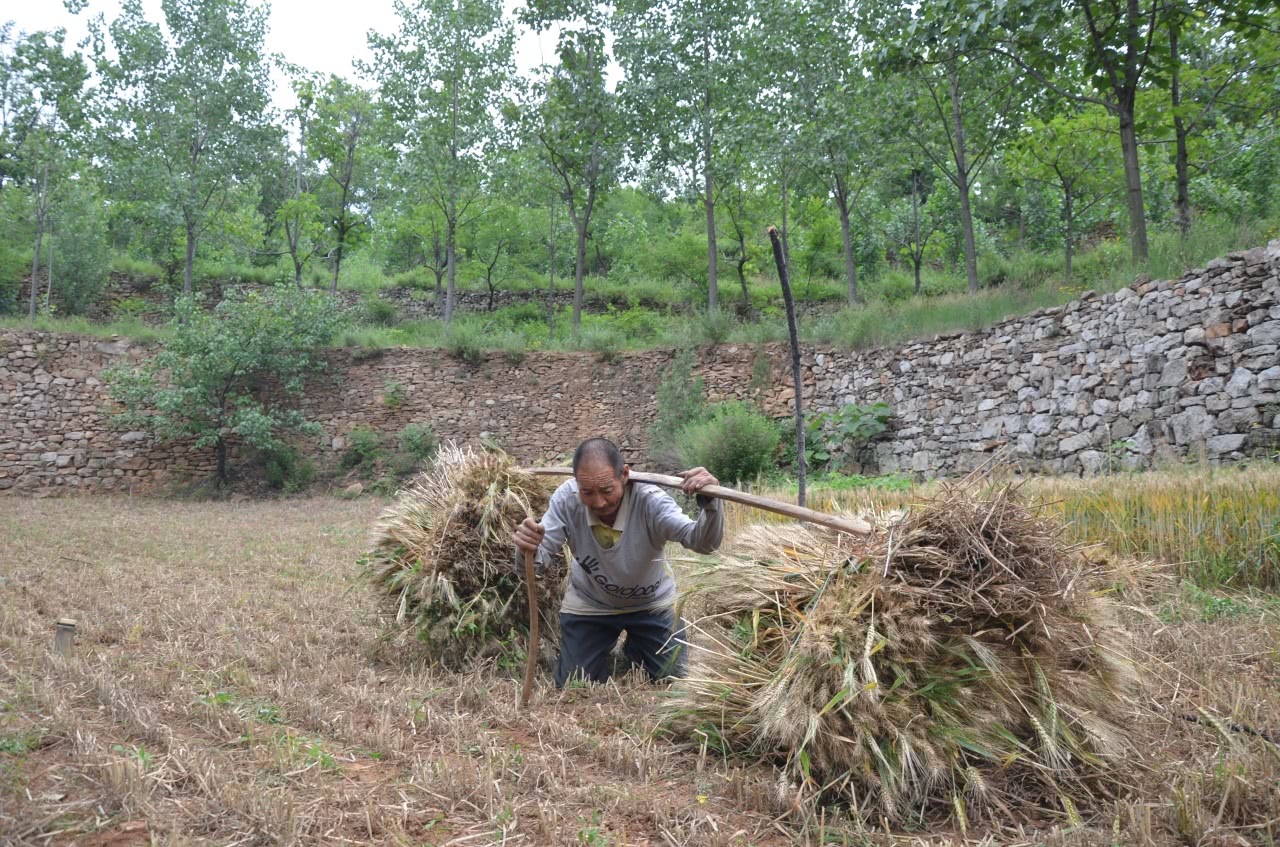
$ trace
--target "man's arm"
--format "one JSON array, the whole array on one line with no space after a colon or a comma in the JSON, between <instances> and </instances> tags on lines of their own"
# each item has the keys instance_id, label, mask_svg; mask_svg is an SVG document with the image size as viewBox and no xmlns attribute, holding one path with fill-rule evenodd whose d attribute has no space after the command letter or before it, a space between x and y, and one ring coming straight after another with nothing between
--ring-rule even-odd
<instances>
[{"instance_id":1,"label":"man's arm","mask_svg":"<svg viewBox=\"0 0 1280 847\"><path fill-rule=\"evenodd\" d=\"M564 513L563 497L564 485L555 491L549 501L547 510L539 523L530 528L531 520L527 519L517 534L541 535L535 554L535 565L540 572L552 558L561 550L567 538L567 517ZM523 558L523 551L517 546L515 553L517 565L521 565Z\"/></svg>"},{"instance_id":2,"label":"man's arm","mask_svg":"<svg viewBox=\"0 0 1280 847\"><path fill-rule=\"evenodd\" d=\"M717 550L723 540L724 525L721 504L714 498L697 493L698 489L706 485L715 485L719 482L703 468L696 468L680 474L686 478L686 484L682 488L687 493L695 493L700 510L696 522L685 516L674 499L663 492L658 497L659 508L654 518L654 530L658 538L679 543L688 549L701 554L708 554Z\"/></svg>"}]
</instances>

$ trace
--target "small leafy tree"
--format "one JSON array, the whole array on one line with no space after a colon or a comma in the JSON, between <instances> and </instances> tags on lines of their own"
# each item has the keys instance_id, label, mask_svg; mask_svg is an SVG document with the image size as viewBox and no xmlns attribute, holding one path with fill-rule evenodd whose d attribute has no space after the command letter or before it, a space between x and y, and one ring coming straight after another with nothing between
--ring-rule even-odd
<instances>
[{"instance_id":1,"label":"small leafy tree","mask_svg":"<svg viewBox=\"0 0 1280 847\"><path fill-rule=\"evenodd\" d=\"M159 352L139 368L114 368L107 372L111 395L124 409L114 417L118 425L150 431L165 440L192 438L197 448L214 448L217 453L217 479L220 486L227 481L227 444L232 438L261 451L279 451L285 446L281 436L288 432L317 434L319 426L306 420L295 404L302 394L305 376L324 366L318 350L339 331L341 320L331 300L308 291L279 287L263 292L251 292L242 299L225 300L208 312L191 297L181 297L176 303L171 338Z\"/></svg>"}]
</instances>

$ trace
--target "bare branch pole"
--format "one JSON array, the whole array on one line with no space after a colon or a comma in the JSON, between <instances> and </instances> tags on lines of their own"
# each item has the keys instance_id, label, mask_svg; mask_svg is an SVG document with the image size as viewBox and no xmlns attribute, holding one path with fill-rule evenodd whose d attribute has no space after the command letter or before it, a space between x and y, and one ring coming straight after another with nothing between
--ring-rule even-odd
<instances>
[{"instance_id":1,"label":"bare branch pole","mask_svg":"<svg viewBox=\"0 0 1280 847\"><path fill-rule=\"evenodd\" d=\"M786 259L777 229L771 225L768 229L782 290L789 329L794 396L795 436L797 456L798 504L803 508L806 500L806 465L803 408L803 388L797 319L794 302L791 290Z\"/></svg>"},{"instance_id":2,"label":"bare branch pole","mask_svg":"<svg viewBox=\"0 0 1280 847\"><path fill-rule=\"evenodd\" d=\"M534 551L524 551L524 571L528 595L529 611L529 632L525 674L520 697L520 707L523 711L528 708L534 681L539 651L539 621L540 613L536 580Z\"/></svg>"},{"instance_id":3,"label":"bare branch pole","mask_svg":"<svg viewBox=\"0 0 1280 847\"><path fill-rule=\"evenodd\" d=\"M804 507L717 485L708 485L699 489L697 494L737 503L853 535L863 536L872 533L872 525L859 518L841 518ZM670 488L680 488L685 481L682 477L651 473L631 471L629 477L631 481L652 484ZM569 467L547 467L543 468L522 468L520 472L548 475L573 475Z\"/></svg>"}]
</instances>

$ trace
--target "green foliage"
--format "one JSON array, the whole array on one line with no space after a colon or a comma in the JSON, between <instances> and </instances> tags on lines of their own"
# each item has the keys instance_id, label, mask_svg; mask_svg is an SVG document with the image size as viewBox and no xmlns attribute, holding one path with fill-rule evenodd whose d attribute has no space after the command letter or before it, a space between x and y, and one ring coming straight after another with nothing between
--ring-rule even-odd
<instances>
[{"instance_id":1,"label":"green foliage","mask_svg":"<svg viewBox=\"0 0 1280 847\"><path fill-rule=\"evenodd\" d=\"M294 494L305 490L315 481L316 469L314 462L302 456L298 448L292 445L285 446L263 452L262 459L266 482L271 489L281 491L287 494Z\"/></svg>"},{"instance_id":2,"label":"green foliage","mask_svg":"<svg viewBox=\"0 0 1280 847\"><path fill-rule=\"evenodd\" d=\"M619 360L621 356L621 351L626 342L626 337L622 332L607 326L592 326L584 329L578 340L579 349L585 350L595 353L602 362L613 363Z\"/></svg>"},{"instance_id":3,"label":"green foliage","mask_svg":"<svg viewBox=\"0 0 1280 847\"><path fill-rule=\"evenodd\" d=\"M439 440L430 425L418 423L409 423L397 434L397 442L399 449L420 464L424 464L434 457L439 447Z\"/></svg>"},{"instance_id":4,"label":"green foliage","mask_svg":"<svg viewBox=\"0 0 1280 847\"><path fill-rule=\"evenodd\" d=\"M680 457L686 466L704 466L721 479L734 483L751 480L776 466L777 454L782 435L780 427L752 405L736 401L713 405L708 418L682 427L677 431L675 439Z\"/></svg>"},{"instance_id":5,"label":"green foliage","mask_svg":"<svg viewBox=\"0 0 1280 847\"><path fill-rule=\"evenodd\" d=\"M676 435L684 425L704 419L706 415L705 389L702 377L693 377L694 354L687 348L676 353L656 392L656 418L650 430L650 452L657 458L671 458L676 448Z\"/></svg>"},{"instance_id":6,"label":"green foliage","mask_svg":"<svg viewBox=\"0 0 1280 847\"><path fill-rule=\"evenodd\" d=\"M405 388L402 383L395 381L389 381L384 384L383 396L383 402L386 407L390 409L398 409L403 405L406 399Z\"/></svg>"},{"instance_id":7,"label":"green foliage","mask_svg":"<svg viewBox=\"0 0 1280 847\"><path fill-rule=\"evenodd\" d=\"M139 368L119 367L106 371L111 395L122 407L114 419L117 425L148 430L165 440L191 438L196 448L214 448L218 451L219 481L226 481L226 441L230 437L261 451L282 450L284 432L319 433L319 426L306 420L295 405L301 396L306 376L324 366L318 350L330 341L341 326L332 299L289 287L282 287L222 301L212 310L203 309L193 298L179 298L165 345Z\"/></svg>"},{"instance_id":8,"label":"green foliage","mask_svg":"<svg viewBox=\"0 0 1280 847\"><path fill-rule=\"evenodd\" d=\"M21 288L24 269L29 270L30 256L0 240L0 316L19 313L20 309L17 299Z\"/></svg>"},{"instance_id":9,"label":"green foliage","mask_svg":"<svg viewBox=\"0 0 1280 847\"><path fill-rule=\"evenodd\" d=\"M469 324L459 323L449 327L443 339L445 347L452 356L468 364L476 365L483 361L484 349L481 334L475 327Z\"/></svg>"},{"instance_id":10,"label":"green foliage","mask_svg":"<svg viewBox=\"0 0 1280 847\"><path fill-rule=\"evenodd\" d=\"M106 216L101 197L89 186L77 182L63 190L57 199L55 228L48 247L53 253L53 286L52 297L64 314L82 314L97 302L108 280L110 265L110 253L107 242Z\"/></svg>"},{"instance_id":11,"label":"green foliage","mask_svg":"<svg viewBox=\"0 0 1280 847\"><path fill-rule=\"evenodd\" d=\"M362 322L374 326L392 326L397 322L398 308L394 302L383 298L372 292L361 297L360 308Z\"/></svg>"},{"instance_id":12,"label":"green foliage","mask_svg":"<svg viewBox=\"0 0 1280 847\"><path fill-rule=\"evenodd\" d=\"M375 470L377 463L384 457L384 449L381 435L371 427L362 424L353 428L346 436L347 445L342 457L341 464L346 469L358 467L363 475L368 476Z\"/></svg>"},{"instance_id":13,"label":"green foliage","mask_svg":"<svg viewBox=\"0 0 1280 847\"><path fill-rule=\"evenodd\" d=\"M821 467L827 465L838 450L856 451L885 430L892 415L889 405L883 401L867 405L847 404L830 412L821 412L811 416L806 423L806 458L810 467Z\"/></svg>"}]
</instances>

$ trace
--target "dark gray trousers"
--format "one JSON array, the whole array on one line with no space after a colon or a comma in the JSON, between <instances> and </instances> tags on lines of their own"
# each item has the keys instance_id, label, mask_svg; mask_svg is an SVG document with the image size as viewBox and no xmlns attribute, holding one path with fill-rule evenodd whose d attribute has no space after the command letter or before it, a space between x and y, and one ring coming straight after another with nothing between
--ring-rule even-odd
<instances>
[{"instance_id":1,"label":"dark gray trousers","mask_svg":"<svg viewBox=\"0 0 1280 847\"><path fill-rule=\"evenodd\" d=\"M684 620L679 620L677 630L673 610L666 609L609 615L582 615L560 612L560 653L554 672L555 686L560 689L572 677L603 683L610 675L609 654L624 631L628 634L623 652L631 665L644 667L652 680L684 676L686 663L685 646L676 641L685 639Z\"/></svg>"}]
</instances>

